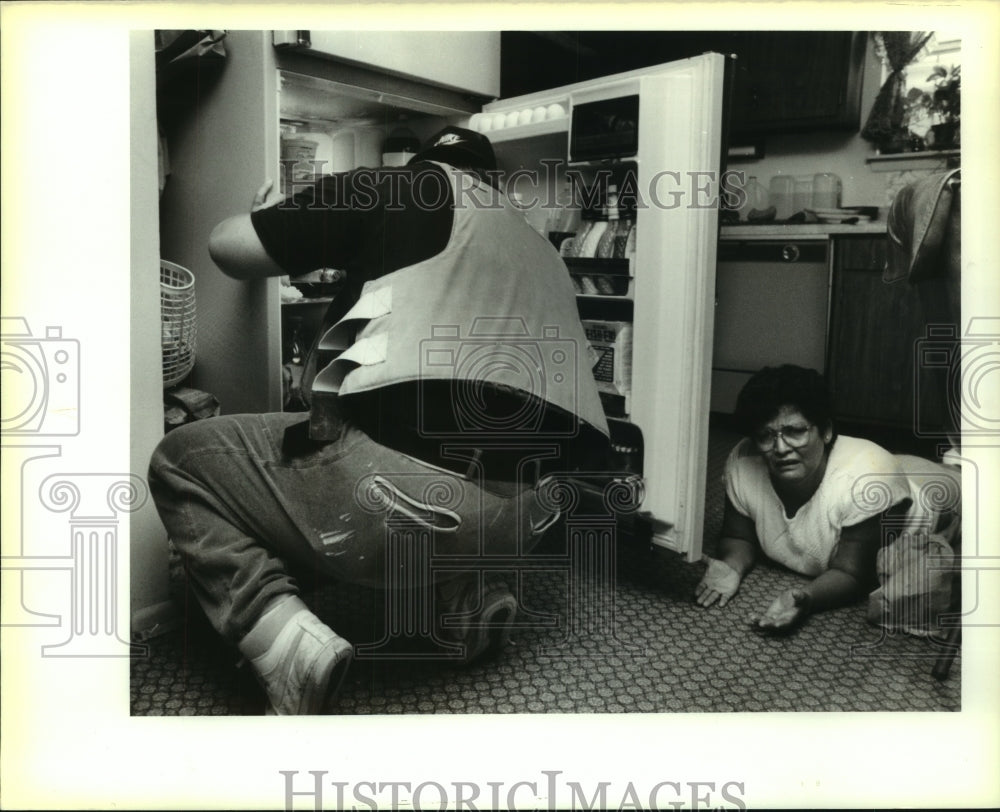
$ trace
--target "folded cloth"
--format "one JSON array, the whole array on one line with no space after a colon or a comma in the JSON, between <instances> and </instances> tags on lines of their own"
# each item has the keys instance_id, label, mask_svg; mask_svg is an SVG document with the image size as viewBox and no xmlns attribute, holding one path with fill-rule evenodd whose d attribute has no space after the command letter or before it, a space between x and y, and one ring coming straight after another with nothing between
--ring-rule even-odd
<instances>
[{"instance_id":1,"label":"folded cloth","mask_svg":"<svg viewBox=\"0 0 1000 812\"><path fill-rule=\"evenodd\" d=\"M887 220L889 242L888 262L883 275L883 281L889 283L906 279L912 284L934 276L945 275L958 268L960 257L960 168L944 173L933 175L905 187L898 192L890 207Z\"/></svg>"}]
</instances>

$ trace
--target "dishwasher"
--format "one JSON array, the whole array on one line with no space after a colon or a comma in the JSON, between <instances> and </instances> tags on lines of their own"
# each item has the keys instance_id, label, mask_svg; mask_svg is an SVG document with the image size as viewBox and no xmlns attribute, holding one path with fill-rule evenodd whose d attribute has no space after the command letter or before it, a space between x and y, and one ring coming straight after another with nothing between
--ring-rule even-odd
<instances>
[{"instance_id":1,"label":"dishwasher","mask_svg":"<svg viewBox=\"0 0 1000 812\"><path fill-rule=\"evenodd\" d=\"M825 374L831 275L828 240L723 240L718 248L712 378L711 411L732 414L739 391L752 374L763 367L787 363L812 368Z\"/></svg>"}]
</instances>

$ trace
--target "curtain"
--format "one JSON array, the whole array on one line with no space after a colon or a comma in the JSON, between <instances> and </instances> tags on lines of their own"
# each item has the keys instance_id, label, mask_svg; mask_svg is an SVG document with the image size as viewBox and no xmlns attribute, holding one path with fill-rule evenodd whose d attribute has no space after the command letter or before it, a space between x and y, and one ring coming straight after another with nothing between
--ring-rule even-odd
<instances>
[{"instance_id":1,"label":"curtain","mask_svg":"<svg viewBox=\"0 0 1000 812\"><path fill-rule=\"evenodd\" d=\"M904 98L904 70L916 57L934 32L915 32L897 31L893 32L878 32L873 35L880 52L889 65L890 73L877 95L871 111L861 133L862 137L877 144L887 143L900 134L903 129L905 115Z\"/></svg>"}]
</instances>

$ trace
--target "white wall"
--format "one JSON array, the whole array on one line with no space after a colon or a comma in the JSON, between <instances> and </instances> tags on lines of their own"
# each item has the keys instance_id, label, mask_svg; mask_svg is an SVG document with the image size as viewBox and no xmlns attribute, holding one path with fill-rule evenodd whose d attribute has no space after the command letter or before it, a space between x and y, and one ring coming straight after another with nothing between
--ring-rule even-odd
<instances>
[{"instance_id":1,"label":"white wall","mask_svg":"<svg viewBox=\"0 0 1000 812\"><path fill-rule=\"evenodd\" d=\"M135 474L145 477L151 452L163 433L162 379L160 353L158 177L153 31L132 31L130 40L131 104L130 158L131 180L131 270L130 321L131 343L130 382L130 468ZM130 526L130 572L132 627L134 631L146 631L169 616L171 607L168 601L168 560L166 535L152 502L148 502L132 516Z\"/></svg>"}]
</instances>

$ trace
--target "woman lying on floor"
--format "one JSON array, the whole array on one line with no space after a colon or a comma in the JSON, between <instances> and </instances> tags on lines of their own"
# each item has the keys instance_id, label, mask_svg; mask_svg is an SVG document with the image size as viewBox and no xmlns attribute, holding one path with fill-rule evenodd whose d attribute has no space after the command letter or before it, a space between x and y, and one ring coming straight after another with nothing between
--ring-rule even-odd
<instances>
[{"instance_id":1,"label":"woman lying on floor","mask_svg":"<svg viewBox=\"0 0 1000 812\"><path fill-rule=\"evenodd\" d=\"M759 553L813 580L779 594L753 623L757 631L777 633L790 631L809 614L847 605L866 595L881 582L882 588L872 593L868 620L914 633L927 634L913 614L930 615L929 609L946 610L950 594L950 582L944 577L933 578L927 557L951 556L952 550L938 530L942 519L919 493L927 481L904 472L901 461L910 460L944 470L942 466L915 458L896 457L869 440L837 435L832 419L830 395L822 377L813 370L787 365L761 370L746 383L737 400L736 416L746 437L731 451L725 466L726 502L717 558L709 558L707 571L695 591L697 604L726 606L754 565ZM915 595L915 582L931 574L930 591ZM882 549L882 541L892 527L898 540ZM944 485L952 494L958 490L957 475ZM941 506L954 507L957 499L945 499Z\"/></svg>"}]
</instances>

